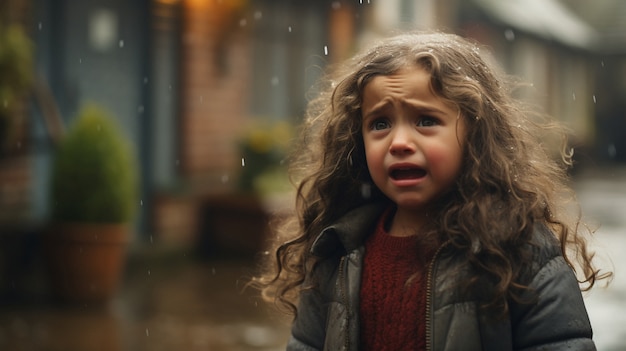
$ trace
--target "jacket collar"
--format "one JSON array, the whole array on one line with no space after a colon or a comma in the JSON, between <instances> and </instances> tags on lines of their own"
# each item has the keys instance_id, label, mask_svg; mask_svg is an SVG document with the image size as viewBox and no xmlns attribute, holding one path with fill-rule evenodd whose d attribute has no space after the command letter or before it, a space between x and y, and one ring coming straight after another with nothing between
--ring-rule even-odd
<instances>
[{"instance_id":1,"label":"jacket collar","mask_svg":"<svg viewBox=\"0 0 626 351\"><path fill-rule=\"evenodd\" d=\"M325 228L314 241L310 250L313 255L324 257L330 256L342 247L348 252L358 248L363 244L364 240L374 229L375 225L383 211L387 208L387 205L382 203L371 203L356 208L348 212L337 220L335 223Z\"/></svg>"}]
</instances>

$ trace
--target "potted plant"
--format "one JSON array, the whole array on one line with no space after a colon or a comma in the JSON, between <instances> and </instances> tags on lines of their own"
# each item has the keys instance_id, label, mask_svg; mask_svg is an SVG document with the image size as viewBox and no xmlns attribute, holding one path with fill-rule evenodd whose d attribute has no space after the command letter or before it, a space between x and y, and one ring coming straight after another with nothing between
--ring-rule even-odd
<instances>
[{"instance_id":1,"label":"potted plant","mask_svg":"<svg viewBox=\"0 0 626 351\"><path fill-rule=\"evenodd\" d=\"M202 226L199 247L203 254L208 256L218 254L250 256L256 254L265 246L269 230L270 217L276 213L269 205L275 192L290 189L284 160L287 156L293 133L291 125L284 121L274 123L262 121L248 127L237 141L237 145L241 158L241 166L234 191L221 194L213 194L204 201L201 208Z\"/></svg>"},{"instance_id":2,"label":"potted plant","mask_svg":"<svg viewBox=\"0 0 626 351\"><path fill-rule=\"evenodd\" d=\"M124 264L126 248L130 240L132 224L137 207L138 189L137 171L132 148L105 110L94 104L88 104L82 108L73 126L61 141L53 161L51 185L51 227L45 238L45 248L53 291L56 295L66 300L95 301L106 301L116 293Z\"/></svg>"},{"instance_id":3,"label":"potted plant","mask_svg":"<svg viewBox=\"0 0 626 351\"><path fill-rule=\"evenodd\" d=\"M241 172L239 177L238 190L245 193L264 193L267 187L263 182L263 176L267 174L271 174L275 175L286 171L284 161L287 156L291 142L293 132L290 123L283 121L271 123L257 123L248 128L239 142L238 145L242 158L242 165Z\"/></svg>"}]
</instances>

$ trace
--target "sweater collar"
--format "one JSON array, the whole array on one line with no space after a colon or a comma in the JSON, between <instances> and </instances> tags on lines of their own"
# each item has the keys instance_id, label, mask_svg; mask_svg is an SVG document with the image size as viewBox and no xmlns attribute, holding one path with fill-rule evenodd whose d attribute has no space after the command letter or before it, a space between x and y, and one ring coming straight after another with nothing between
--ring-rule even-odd
<instances>
[{"instance_id":1,"label":"sweater collar","mask_svg":"<svg viewBox=\"0 0 626 351\"><path fill-rule=\"evenodd\" d=\"M356 208L348 212L337 220L335 223L325 228L318 236L313 243L310 250L313 255L323 257L330 256L342 247L348 252L358 248L363 244L365 238L371 234L383 211L387 208L387 204L375 203L371 203Z\"/></svg>"}]
</instances>

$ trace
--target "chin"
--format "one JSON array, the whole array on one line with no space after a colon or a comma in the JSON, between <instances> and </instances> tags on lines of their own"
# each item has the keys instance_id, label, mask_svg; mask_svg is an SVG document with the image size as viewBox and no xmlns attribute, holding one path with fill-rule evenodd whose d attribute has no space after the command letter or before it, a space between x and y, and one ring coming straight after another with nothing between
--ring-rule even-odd
<instances>
[{"instance_id":1,"label":"chin","mask_svg":"<svg viewBox=\"0 0 626 351\"><path fill-rule=\"evenodd\" d=\"M426 205L424 201L423 200L413 199L395 199L395 204L396 202L397 207L409 209L413 209L418 210L424 208Z\"/></svg>"}]
</instances>

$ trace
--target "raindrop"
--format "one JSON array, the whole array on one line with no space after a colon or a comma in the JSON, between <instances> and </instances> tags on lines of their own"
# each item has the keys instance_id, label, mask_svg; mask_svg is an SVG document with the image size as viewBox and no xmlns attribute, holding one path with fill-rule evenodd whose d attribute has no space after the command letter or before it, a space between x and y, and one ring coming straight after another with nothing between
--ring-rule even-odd
<instances>
[{"instance_id":1,"label":"raindrop","mask_svg":"<svg viewBox=\"0 0 626 351\"><path fill-rule=\"evenodd\" d=\"M241 166L244 167L245 167L245 158L242 157L241 160Z\"/></svg>"},{"instance_id":2,"label":"raindrop","mask_svg":"<svg viewBox=\"0 0 626 351\"><path fill-rule=\"evenodd\" d=\"M150 235L150 243L153 244L153 235Z\"/></svg>"},{"instance_id":3,"label":"raindrop","mask_svg":"<svg viewBox=\"0 0 626 351\"><path fill-rule=\"evenodd\" d=\"M574 101L576 100L576 96L575 92L572 92L572 97Z\"/></svg>"},{"instance_id":4,"label":"raindrop","mask_svg":"<svg viewBox=\"0 0 626 351\"><path fill-rule=\"evenodd\" d=\"M511 41L515 40L515 34L513 30L511 29L506 29L504 33L505 38L507 41Z\"/></svg>"},{"instance_id":5,"label":"raindrop","mask_svg":"<svg viewBox=\"0 0 626 351\"><path fill-rule=\"evenodd\" d=\"M616 155L616 148L614 144L609 144L608 149L608 154L610 158L614 158Z\"/></svg>"},{"instance_id":6,"label":"raindrop","mask_svg":"<svg viewBox=\"0 0 626 351\"><path fill-rule=\"evenodd\" d=\"M291 33L292 32L292 28L290 25L288 28L288 32Z\"/></svg>"},{"instance_id":7,"label":"raindrop","mask_svg":"<svg viewBox=\"0 0 626 351\"><path fill-rule=\"evenodd\" d=\"M328 55L328 46L324 46L324 54L327 55Z\"/></svg>"},{"instance_id":8,"label":"raindrop","mask_svg":"<svg viewBox=\"0 0 626 351\"><path fill-rule=\"evenodd\" d=\"M8 107L8 100L4 99L6 100L3 100L3 107L6 108Z\"/></svg>"},{"instance_id":9,"label":"raindrop","mask_svg":"<svg viewBox=\"0 0 626 351\"><path fill-rule=\"evenodd\" d=\"M260 11L256 11L254 14L254 18L255 20L259 20L262 19L262 12Z\"/></svg>"},{"instance_id":10,"label":"raindrop","mask_svg":"<svg viewBox=\"0 0 626 351\"><path fill-rule=\"evenodd\" d=\"M147 328L146 327L145 332L147 337L149 337L149 329Z\"/></svg>"},{"instance_id":11,"label":"raindrop","mask_svg":"<svg viewBox=\"0 0 626 351\"><path fill-rule=\"evenodd\" d=\"M42 30L42 24L40 21L38 24L38 29L41 30Z\"/></svg>"},{"instance_id":12,"label":"raindrop","mask_svg":"<svg viewBox=\"0 0 626 351\"><path fill-rule=\"evenodd\" d=\"M82 64L82 58L79 58L79 64Z\"/></svg>"},{"instance_id":13,"label":"raindrop","mask_svg":"<svg viewBox=\"0 0 626 351\"><path fill-rule=\"evenodd\" d=\"M216 275L216 271L215 267L212 267L211 271L212 273L212 275Z\"/></svg>"},{"instance_id":14,"label":"raindrop","mask_svg":"<svg viewBox=\"0 0 626 351\"><path fill-rule=\"evenodd\" d=\"M224 174L223 176L222 174L221 181L223 183L227 183L229 180L229 176L228 174Z\"/></svg>"},{"instance_id":15,"label":"raindrop","mask_svg":"<svg viewBox=\"0 0 626 351\"><path fill-rule=\"evenodd\" d=\"M122 48L124 47L124 40L120 40L119 43L119 47Z\"/></svg>"},{"instance_id":16,"label":"raindrop","mask_svg":"<svg viewBox=\"0 0 626 351\"><path fill-rule=\"evenodd\" d=\"M140 205L143 206L143 200L140 200Z\"/></svg>"},{"instance_id":17,"label":"raindrop","mask_svg":"<svg viewBox=\"0 0 626 351\"><path fill-rule=\"evenodd\" d=\"M246 19L242 19L239 21L239 25L242 27L246 26L247 25L247 21Z\"/></svg>"},{"instance_id":18,"label":"raindrop","mask_svg":"<svg viewBox=\"0 0 626 351\"><path fill-rule=\"evenodd\" d=\"M604 67L605 65L604 61L602 59L601 64L601 66Z\"/></svg>"},{"instance_id":19,"label":"raindrop","mask_svg":"<svg viewBox=\"0 0 626 351\"><path fill-rule=\"evenodd\" d=\"M148 82L148 78L146 77L144 77L143 82L145 84L149 83Z\"/></svg>"},{"instance_id":20,"label":"raindrop","mask_svg":"<svg viewBox=\"0 0 626 351\"><path fill-rule=\"evenodd\" d=\"M341 3L337 1L336 1L332 3L332 9L337 10L341 8Z\"/></svg>"},{"instance_id":21,"label":"raindrop","mask_svg":"<svg viewBox=\"0 0 626 351\"><path fill-rule=\"evenodd\" d=\"M20 149L21 147L21 142L18 141L17 144L17 148Z\"/></svg>"},{"instance_id":22,"label":"raindrop","mask_svg":"<svg viewBox=\"0 0 626 351\"><path fill-rule=\"evenodd\" d=\"M597 103L596 96L594 95L592 96L594 104Z\"/></svg>"},{"instance_id":23,"label":"raindrop","mask_svg":"<svg viewBox=\"0 0 626 351\"><path fill-rule=\"evenodd\" d=\"M361 185L361 194L362 198L367 199L371 197L371 185L366 183Z\"/></svg>"},{"instance_id":24,"label":"raindrop","mask_svg":"<svg viewBox=\"0 0 626 351\"><path fill-rule=\"evenodd\" d=\"M138 107L138 113L141 114L144 112L144 107L145 106L141 105L139 106Z\"/></svg>"},{"instance_id":25,"label":"raindrop","mask_svg":"<svg viewBox=\"0 0 626 351\"><path fill-rule=\"evenodd\" d=\"M150 277L151 273L151 272L148 268L147 273Z\"/></svg>"},{"instance_id":26,"label":"raindrop","mask_svg":"<svg viewBox=\"0 0 626 351\"><path fill-rule=\"evenodd\" d=\"M277 76L273 76L275 77L272 77L271 81L271 85L273 86L277 86L279 83L279 78Z\"/></svg>"},{"instance_id":27,"label":"raindrop","mask_svg":"<svg viewBox=\"0 0 626 351\"><path fill-rule=\"evenodd\" d=\"M202 105L203 101L203 96L200 96L200 102Z\"/></svg>"},{"instance_id":28,"label":"raindrop","mask_svg":"<svg viewBox=\"0 0 626 351\"><path fill-rule=\"evenodd\" d=\"M179 166L180 164L180 160L177 159L175 162L176 166Z\"/></svg>"}]
</instances>

